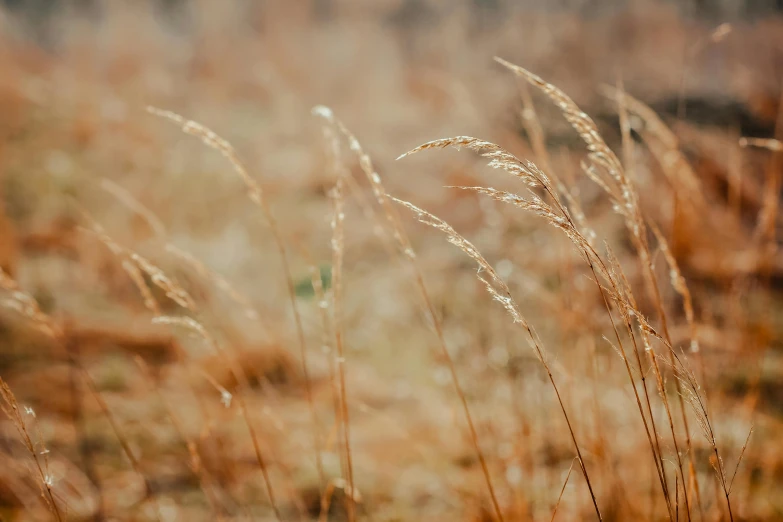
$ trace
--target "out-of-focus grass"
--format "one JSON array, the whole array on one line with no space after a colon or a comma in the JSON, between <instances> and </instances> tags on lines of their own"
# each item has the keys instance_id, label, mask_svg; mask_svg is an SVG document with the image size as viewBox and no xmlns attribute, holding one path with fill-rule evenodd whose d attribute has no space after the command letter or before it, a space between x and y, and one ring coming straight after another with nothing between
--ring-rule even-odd
<instances>
[{"instance_id":1,"label":"out-of-focus grass","mask_svg":"<svg viewBox=\"0 0 783 522\"><path fill-rule=\"evenodd\" d=\"M709 210L690 215L661 163L640 140L644 124L634 116L634 179L646 217L661 226L694 296L697 331L705 367L703 384L726 468L732 472L751 424L755 427L734 484L732 503L735 520L775 520L783 509L775 492L783 486L779 344L781 266L775 234L753 232L762 209L772 210L782 166L773 151L738 147L742 132L771 139L778 114L781 19L731 18L731 33L713 42L716 20L699 19L657 1L586 11L525 5L476 8L467 2L344 2L247 6L232 2L188 4L173 23L147 2L105 4L95 14L57 13L43 48L25 37L15 13L2 11L0 66L0 167L4 212L0 225L0 263L66 332L69 342L51 342L17 314L4 310L0 324L0 375L22 403L36 413L23 417L47 450L54 498L73 519L271 519L275 517L236 396L244 397L283 519L318 518L321 495L335 485L330 520L346 518L340 437L333 407L334 347L322 324L308 269L315 262L327 293L331 291L330 191L335 181L320 123L309 114L313 105L325 103L356 133L392 193L442 216L481 250L505 281L548 349L606 520L663 519L666 513L621 360L602 337L612 333L599 296L573 246L531 217L443 185L486 185L519 192L519 185L467 154L445 153L393 162L399 154L429 139L465 134L493 140L521 157L540 162L524 131L518 85L491 61L495 54L521 64L562 88L595 118L610 145L621 151L616 109L598 89L621 78L627 91L660 112L701 182ZM348 168L343 305L346 385L359 520L492 520L493 511L444 360L413 281L350 149L342 146L342 163ZM549 520L575 452L546 377L515 327L484 294L471 265L438 236L404 219L477 429L478 437L506 520ZM188 331L155 324L119 260L85 228L84 209L120 244L153 261L188 290L198 305L198 318L249 377L247 391L238 385L233 364ZM534 94L554 173L577 195L598 236L609 240L651 320L655 305L643 298L644 280L618 215L578 168L585 148L554 108ZM269 200L290 255L298 305L303 318L317 427L311 420L286 288L272 233L223 158L144 111L147 105L169 108L208 125L230 140ZM22 521L50 516L11 422L2 421L0 501L5 518ZM728 517L716 492L710 449L690 419L696 471L706 518ZM674 343L687 348L690 333L661 252L652 252ZM574 468L558 509L558 520L594 517L583 479ZM248 317L247 308L165 249L166 241L190 253L246 297L260 319ZM165 238L145 218L100 187L106 177L125 189L164 224ZM86 369L140 465L136 471L81 374ZM166 315L185 314L146 278ZM671 438L661 437L672 488L675 470ZM326 484L317 473L313 433L318 442ZM676 118L681 89L688 101L683 119ZM673 377L665 367L671 404L675 404ZM147 380L133 357L144 359L152 377ZM221 403L221 388L234 397L228 409ZM653 417L666 427L659 400Z\"/></svg>"}]
</instances>

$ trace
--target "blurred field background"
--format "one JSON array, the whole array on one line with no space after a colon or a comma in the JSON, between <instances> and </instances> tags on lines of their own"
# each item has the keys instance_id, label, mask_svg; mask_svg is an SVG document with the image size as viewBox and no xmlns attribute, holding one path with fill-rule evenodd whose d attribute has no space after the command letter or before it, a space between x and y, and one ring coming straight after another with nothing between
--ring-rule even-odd
<instances>
[{"instance_id":1,"label":"blurred field background","mask_svg":"<svg viewBox=\"0 0 783 522\"><path fill-rule=\"evenodd\" d=\"M247 520L490 521L498 518L427 309L351 145L341 136L337 163L326 123L311 108L325 104L355 134L390 194L438 214L478 247L505 281L546 347L605 521L669 519L621 357L605 339L613 331L592 276L569 241L538 218L451 185L481 185L521 192L520 183L471 152L433 152L395 161L399 155L428 140L464 134L489 140L557 175L578 199L598 238L613 248L650 322L658 326L655 304L645 295L642 270L621 218L580 168L587 149L553 103L492 60L499 55L561 88L591 117L619 156L623 149L617 104L606 97L606 85L619 86L652 109L660 121L631 111L632 153L624 156L647 220L660 226L693 297L695 317L690 327L663 252L651 234L653 260L674 345L695 360L721 456L730 476L742 453L728 512L709 444L689 410L692 468L678 478L675 451L652 375L645 366L678 520L783 521L783 264L778 234L783 127L783 11L776 1L687 1L321 0L280 2L169 0L39 2L6 0L0 11L0 263L5 273L0 330L0 376L14 394L43 478L10 417L0 420L0 520ZM434 230L399 209L468 404L504 520L588 520L596 517L556 396L523 335L477 280L473 263ZM145 108L165 108L204 124L229 141L264 193L278 226L273 230L228 160ZM341 311L344 355L335 354L331 190L340 175L346 179ZM148 305L129 275L130 251L153 263L193 297L190 311L166 297L147 272ZM350 489L335 399L336 367L344 369L354 487ZM304 336L306 373L274 230L284 242ZM192 316L230 356L222 356L187 324L170 324ZM666 394L677 405L674 372L664 366ZM36 301L42 316L20 308L19 289ZM695 174L699 186L684 188L686 169ZM676 434L685 441L685 428L675 407ZM761 147L740 145L742 137L765 139ZM536 147L535 120L544 130Z\"/></svg>"}]
</instances>

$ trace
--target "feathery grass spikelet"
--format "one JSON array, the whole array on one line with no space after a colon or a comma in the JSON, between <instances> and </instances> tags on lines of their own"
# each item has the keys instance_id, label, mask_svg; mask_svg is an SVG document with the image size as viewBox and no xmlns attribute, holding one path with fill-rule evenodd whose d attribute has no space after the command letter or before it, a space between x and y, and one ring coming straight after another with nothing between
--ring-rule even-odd
<instances>
[{"instance_id":1,"label":"feathery grass spikelet","mask_svg":"<svg viewBox=\"0 0 783 522\"><path fill-rule=\"evenodd\" d=\"M425 150L440 149L451 147L460 150L464 148L473 151L490 160L488 164L489 167L504 170L519 178L530 187L544 186L552 194L556 193L549 177L533 163L528 161L523 161L501 147L494 143L467 136L457 136L455 137L433 140L417 147L399 156L398 160Z\"/></svg>"},{"instance_id":2,"label":"feathery grass spikelet","mask_svg":"<svg viewBox=\"0 0 783 522\"><path fill-rule=\"evenodd\" d=\"M151 114L166 119L178 125L183 132L199 139L207 146L217 151L227 159L245 184L250 198L257 204L263 206L266 212L266 203L260 186L251 176L240 160L238 154L231 143L201 123L188 119L174 112L150 106L146 110Z\"/></svg>"},{"instance_id":3,"label":"feathery grass spikelet","mask_svg":"<svg viewBox=\"0 0 783 522\"><path fill-rule=\"evenodd\" d=\"M538 76L525 69L495 56L496 61L539 89L556 104L568 121L587 145L591 158L605 166L612 177L622 186L626 184L622 167L618 159L602 138L593 120L576 105L570 97L557 87L546 82ZM626 197L633 197L630 193Z\"/></svg>"}]
</instances>

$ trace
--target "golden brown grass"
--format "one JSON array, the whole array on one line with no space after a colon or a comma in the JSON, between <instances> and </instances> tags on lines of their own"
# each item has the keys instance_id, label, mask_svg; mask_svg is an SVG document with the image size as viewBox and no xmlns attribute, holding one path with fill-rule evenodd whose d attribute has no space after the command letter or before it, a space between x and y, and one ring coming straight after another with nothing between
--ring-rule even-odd
<instances>
[{"instance_id":1,"label":"golden brown grass","mask_svg":"<svg viewBox=\"0 0 783 522\"><path fill-rule=\"evenodd\" d=\"M426 33L392 15L374 31L378 6L361 8L347 3L317 23L305 7L264 6L262 18L226 7L192 7L198 41L155 30L146 6L112 6L106 60L96 73L88 46L53 58L9 47L0 57L11 79L0 86L0 105L10 115L1 126L6 216L0 214L0 229L14 229L0 260L0 369L4 415L0 435L0 514L3 519L266 520L694 520L774 520L778 510L780 405L778 208L782 136L731 128L703 129L685 99L706 80L726 91L715 56L742 62L741 71L727 68L734 96L773 99L750 70L761 60L738 60L743 34L775 40L774 24L748 32L742 23L686 29L665 8L653 7L587 22L568 14L507 10L509 30L486 31L461 7L444 26L434 10ZM489 55L507 52L543 76L498 58L513 78L490 72ZM642 35L655 28L654 51L644 51L645 38L618 49L619 29ZM183 139L137 108L150 104L177 110L148 109L198 140ZM476 135L431 140L392 161L406 146L465 129ZM677 106L673 115L652 108L667 91ZM543 27L560 55L536 48ZM459 157L421 152L449 147L468 151ZM129 26L147 37L127 46ZM429 227L408 226L408 211ZM314 54L300 63L301 40ZM266 24L285 20L285 35ZM520 24L538 35L519 36Z\"/></svg>"}]
</instances>

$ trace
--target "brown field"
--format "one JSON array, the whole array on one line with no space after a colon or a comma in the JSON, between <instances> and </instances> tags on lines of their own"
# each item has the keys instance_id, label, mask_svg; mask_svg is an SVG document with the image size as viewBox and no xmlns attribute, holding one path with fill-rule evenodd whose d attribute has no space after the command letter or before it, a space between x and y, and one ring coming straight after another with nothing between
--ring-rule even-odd
<instances>
[{"instance_id":1,"label":"brown field","mask_svg":"<svg viewBox=\"0 0 783 522\"><path fill-rule=\"evenodd\" d=\"M771 2L555 1L324 0L277 2L139 0L131 2L6 2L0 13L0 349L0 521L71 520L567 521L783 521L783 264L780 201L783 162L783 17Z\"/></svg>"}]
</instances>

